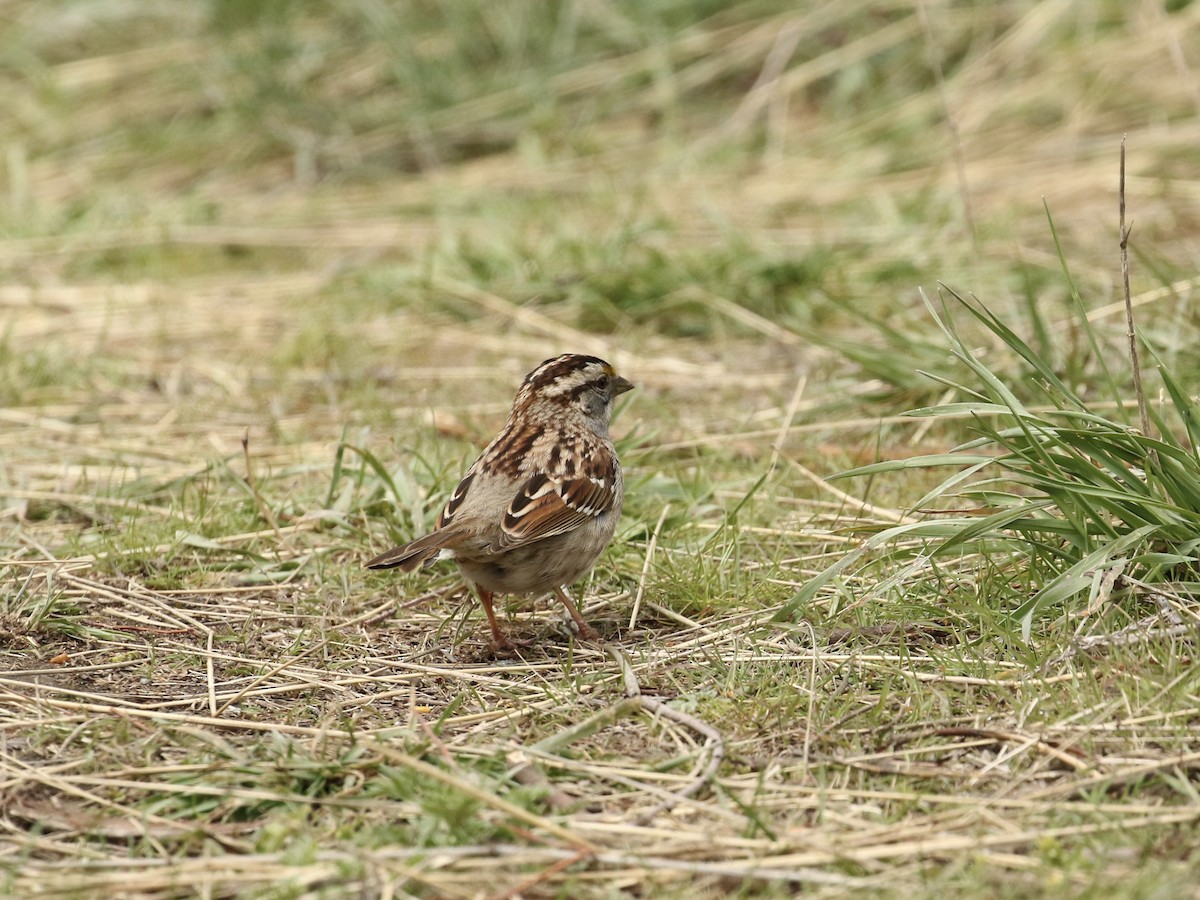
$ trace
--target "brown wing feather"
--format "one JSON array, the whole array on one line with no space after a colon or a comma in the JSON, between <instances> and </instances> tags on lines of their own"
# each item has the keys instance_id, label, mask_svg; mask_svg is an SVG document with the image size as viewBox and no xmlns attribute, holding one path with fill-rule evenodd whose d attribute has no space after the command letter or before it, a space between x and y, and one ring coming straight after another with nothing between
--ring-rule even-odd
<instances>
[{"instance_id":1,"label":"brown wing feather","mask_svg":"<svg viewBox=\"0 0 1200 900\"><path fill-rule=\"evenodd\" d=\"M463 478L457 486L440 514L435 527L439 530L448 526L452 523L454 517L467 495L468 490L474 480L475 474L473 468Z\"/></svg>"},{"instance_id":2,"label":"brown wing feather","mask_svg":"<svg viewBox=\"0 0 1200 900\"><path fill-rule=\"evenodd\" d=\"M536 473L526 482L511 503L502 520L502 535L494 544L495 549L504 549L566 533L611 509L615 503L617 490L617 474L614 466L607 474L560 479L552 478L542 473Z\"/></svg>"}]
</instances>

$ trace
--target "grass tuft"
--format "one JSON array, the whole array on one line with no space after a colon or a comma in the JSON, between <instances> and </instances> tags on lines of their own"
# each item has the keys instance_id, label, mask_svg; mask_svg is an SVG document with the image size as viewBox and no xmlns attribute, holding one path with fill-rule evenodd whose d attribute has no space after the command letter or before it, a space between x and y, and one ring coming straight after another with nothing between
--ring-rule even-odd
<instances>
[{"instance_id":1,"label":"grass tuft","mask_svg":"<svg viewBox=\"0 0 1200 900\"><path fill-rule=\"evenodd\" d=\"M948 466L960 469L916 502L918 513L937 503L960 501L970 505L970 514L928 517L918 525L896 528L872 539L878 546L905 535L931 539L924 553L933 558L975 553L1039 571L1042 585L1012 611L1028 638L1034 618L1051 607L1087 594L1089 608L1110 592L1144 600L1161 591L1185 597L1196 596L1200 521L1200 461L1192 438L1195 404L1165 367L1158 368L1171 403L1154 412L1159 437L1145 434L1129 424L1123 393L1106 367L1100 393L1088 400L1065 382L1033 348L985 307L948 291L954 303L990 331L1020 362L1021 382L1039 395L1043 405L1031 410L966 342L953 323L953 311L926 302L956 361L972 377L967 382L936 379L963 400L914 411L910 415L933 418L968 414L977 436L950 454L881 462L845 473L844 477L878 475L924 466ZM1080 326L1098 350L1097 341L1081 308ZM1117 420L1095 411L1104 404L1117 410Z\"/></svg>"}]
</instances>

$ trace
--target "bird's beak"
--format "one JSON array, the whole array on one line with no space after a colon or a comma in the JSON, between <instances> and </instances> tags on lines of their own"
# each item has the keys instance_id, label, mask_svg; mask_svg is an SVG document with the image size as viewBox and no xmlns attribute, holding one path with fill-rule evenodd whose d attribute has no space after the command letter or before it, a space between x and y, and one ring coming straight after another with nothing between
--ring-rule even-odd
<instances>
[{"instance_id":1,"label":"bird's beak","mask_svg":"<svg viewBox=\"0 0 1200 900\"><path fill-rule=\"evenodd\" d=\"M634 384L620 376L615 376L610 383L611 395L615 397L634 388Z\"/></svg>"}]
</instances>

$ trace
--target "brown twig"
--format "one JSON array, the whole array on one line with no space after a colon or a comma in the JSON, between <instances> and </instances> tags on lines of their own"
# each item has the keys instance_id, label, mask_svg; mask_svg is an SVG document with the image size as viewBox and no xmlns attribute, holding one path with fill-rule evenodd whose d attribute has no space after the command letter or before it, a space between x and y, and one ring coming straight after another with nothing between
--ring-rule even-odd
<instances>
[{"instance_id":1,"label":"brown twig","mask_svg":"<svg viewBox=\"0 0 1200 900\"><path fill-rule=\"evenodd\" d=\"M516 885L499 893L490 896L489 900L505 900L526 895L530 890L551 879L572 866L590 858L593 854L582 850L558 860L545 869L520 882Z\"/></svg>"},{"instance_id":2,"label":"brown twig","mask_svg":"<svg viewBox=\"0 0 1200 900\"><path fill-rule=\"evenodd\" d=\"M245 429L241 440L245 469L244 480L253 497L263 519L276 533L277 537L280 536L277 518L257 486L253 475L252 460L249 448L249 429Z\"/></svg>"},{"instance_id":3,"label":"brown twig","mask_svg":"<svg viewBox=\"0 0 1200 900\"><path fill-rule=\"evenodd\" d=\"M1137 400L1142 433L1148 437L1152 436L1142 381L1133 312L1129 272L1128 247L1131 225L1126 225L1126 153L1125 140L1123 136L1120 147L1119 208L1119 240L1122 278L1127 325L1127 332L1135 393Z\"/></svg>"}]
</instances>

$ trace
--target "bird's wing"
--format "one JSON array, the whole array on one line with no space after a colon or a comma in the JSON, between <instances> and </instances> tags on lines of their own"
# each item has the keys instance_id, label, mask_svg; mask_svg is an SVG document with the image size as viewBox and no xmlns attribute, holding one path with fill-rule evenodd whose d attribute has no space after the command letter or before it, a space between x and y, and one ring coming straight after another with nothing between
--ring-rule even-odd
<instances>
[{"instance_id":1,"label":"bird's wing","mask_svg":"<svg viewBox=\"0 0 1200 900\"><path fill-rule=\"evenodd\" d=\"M467 495L469 489L475 477L475 470L473 466L456 487L439 516L434 530L441 530L450 526Z\"/></svg>"},{"instance_id":2,"label":"bird's wing","mask_svg":"<svg viewBox=\"0 0 1200 900\"><path fill-rule=\"evenodd\" d=\"M612 509L617 501L619 486L619 476L615 461L604 474L589 474L568 478L554 478L540 472L532 475L522 486L508 506L501 523L501 535L494 544L496 549L505 549L566 533Z\"/></svg>"}]
</instances>

